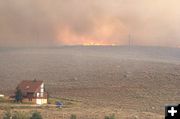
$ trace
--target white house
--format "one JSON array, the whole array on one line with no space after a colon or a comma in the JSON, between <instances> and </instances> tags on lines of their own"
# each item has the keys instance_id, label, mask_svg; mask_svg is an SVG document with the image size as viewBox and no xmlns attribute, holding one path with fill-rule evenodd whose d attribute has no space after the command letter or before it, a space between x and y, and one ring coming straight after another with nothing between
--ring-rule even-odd
<instances>
[{"instance_id":1,"label":"white house","mask_svg":"<svg viewBox=\"0 0 180 119\"><path fill-rule=\"evenodd\" d=\"M32 81L26 80L23 81L16 87L21 90L23 94L23 102L31 102L37 104L47 104L48 95L46 91L45 90L43 81L35 80Z\"/></svg>"}]
</instances>

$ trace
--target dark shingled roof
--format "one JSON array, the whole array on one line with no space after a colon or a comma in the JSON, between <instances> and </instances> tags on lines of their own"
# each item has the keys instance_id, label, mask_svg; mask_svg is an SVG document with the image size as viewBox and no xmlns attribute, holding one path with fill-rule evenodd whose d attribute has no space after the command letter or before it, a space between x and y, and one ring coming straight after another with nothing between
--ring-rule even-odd
<instances>
[{"instance_id":1,"label":"dark shingled roof","mask_svg":"<svg viewBox=\"0 0 180 119\"><path fill-rule=\"evenodd\" d=\"M31 81L33 80L25 80L21 82L17 87L18 88L23 92L36 92L36 90L40 87L43 82L44 81L37 80Z\"/></svg>"}]
</instances>

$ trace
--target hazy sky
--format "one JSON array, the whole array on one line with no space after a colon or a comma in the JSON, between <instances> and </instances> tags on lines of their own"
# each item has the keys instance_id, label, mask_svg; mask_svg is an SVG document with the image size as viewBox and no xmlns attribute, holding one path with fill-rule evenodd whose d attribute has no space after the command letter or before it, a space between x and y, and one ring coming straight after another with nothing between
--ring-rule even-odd
<instances>
[{"instance_id":1,"label":"hazy sky","mask_svg":"<svg viewBox=\"0 0 180 119\"><path fill-rule=\"evenodd\" d=\"M180 47L180 6L179 8L180 2L179 0L0 0L0 46L46 46L61 45L96 44L109 45L113 44L120 45L128 45L128 35L131 34L131 39L133 39L133 44L138 45L150 45L161 46Z\"/></svg>"}]
</instances>

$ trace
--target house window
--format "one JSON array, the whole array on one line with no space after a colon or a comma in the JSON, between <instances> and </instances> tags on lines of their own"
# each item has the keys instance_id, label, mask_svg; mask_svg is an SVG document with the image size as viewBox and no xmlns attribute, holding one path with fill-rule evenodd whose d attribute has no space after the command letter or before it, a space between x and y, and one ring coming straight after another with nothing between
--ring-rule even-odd
<instances>
[{"instance_id":1,"label":"house window","mask_svg":"<svg viewBox=\"0 0 180 119\"><path fill-rule=\"evenodd\" d=\"M41 88L41 92L44 92L44 90L45 89Z\"/></svg>"},{"instance_id":2,"label":"house window","mask_svg":"<svg viewBox=\"0 0 180 119\"><path fill-rule=\"evenodd\" d=\"M39 97L39 93L37 93L37 97Z\"/></svg>"},{"instance_id":3,"label":"house window","mask_svg":"<svg viewBox=\"0 0 180 119\"><path fill-rule=\"evenodd\" d=\"M43 97L43 93L41 93L41 97Z\"/></svg>"}]
</instances>

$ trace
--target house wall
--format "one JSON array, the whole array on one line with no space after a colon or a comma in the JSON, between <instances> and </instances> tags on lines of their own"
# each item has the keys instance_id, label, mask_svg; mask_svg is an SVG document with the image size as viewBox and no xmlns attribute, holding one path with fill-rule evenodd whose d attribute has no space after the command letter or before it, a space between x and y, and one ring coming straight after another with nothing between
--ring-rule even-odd
<instances>
[{"instance_id":1,"label":"house wall","mask_svg":"<svg viewBox=\"0 0 180 119\"><path fill-rule=\"evenodd\" d=\"M47 104L47 99L32 99L32 101L28 101L30 100L27 98L23 99L23 102L28 103L39 104L39 105L43 104Z\"/></svg>"},{"instance_id":2,"label":"house wall","mask_svg":"<svg viewBox=\"0 0 180 119\"><path fill-rule=\"evenodd\" d=\"M23 101L23 102L36 104L36 99L32 99L32 101L28 101L30 100L28 98L24 98Z\"/></svg>"},{"instance_id":3,"label":"house wall","mask_svg":"<svg viewBox=\"0 0 180 119\"><path fill-rule=\"evenodd\" d=\"M36 90L36 96L38 97L42 97L40 98L44 97L44 83L42 83L40 87Z\"/></svg>"},{"instance_id":4,"label":"house wall","mask_svg":"<svg viewBox=\"0 0 180 119\"><path fill-rule=\"evenodd\" d=\"M47 99L36 99L36 104L41 104L39 105L43 104L47 104Z\"/></svg>"},{"instance_id":5,"label":"house wall","mask_svg":"<svg viewBox=\"0 0 180 119\"><path fill-rule=\"evenodd\" d=\"M43 93L44 91L44 83L42 83L40 87L41 88L40 91L41 92Z\"/></svg>"}]
</instances>

